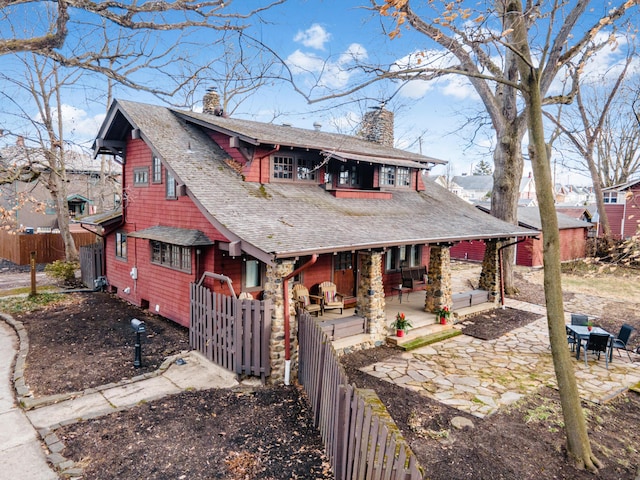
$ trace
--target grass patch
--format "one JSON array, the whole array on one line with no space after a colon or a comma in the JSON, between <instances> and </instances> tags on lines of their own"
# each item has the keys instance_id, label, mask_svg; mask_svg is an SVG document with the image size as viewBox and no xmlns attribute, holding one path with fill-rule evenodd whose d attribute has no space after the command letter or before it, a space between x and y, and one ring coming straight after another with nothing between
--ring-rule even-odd
<instances>
[{"instance_id":1,"label":"grass patch","mask_svg":"<svg viewBox=\"0 0 640 480\"><path fill-rule=\"evenodd\" d=\"M34 296L18 297L11 297L0 299L0 311L11 314L18 314L41 309L51 304L57 303L64 298L64 294L48 293L40 293Z\"/></svg>"},{"instance_id":2,"label":"grass patch","mask_svg":"<svg viewBox=\"0 0 640 480\"><path fill-rule=\"evenodd\" d=\"M5 290L0 291L0 298L11 296L20 295L28 295L31 291L31 287L21 287ZM52 291L58 288L52 285L46 285L48 286L37 287L37 293L44 293Z\"/></svg>"}]
</instances>

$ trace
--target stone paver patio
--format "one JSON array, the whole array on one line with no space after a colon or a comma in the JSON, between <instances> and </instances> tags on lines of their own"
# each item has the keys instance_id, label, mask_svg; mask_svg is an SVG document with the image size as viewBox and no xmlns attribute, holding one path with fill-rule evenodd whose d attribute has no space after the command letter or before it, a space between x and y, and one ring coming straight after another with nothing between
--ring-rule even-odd
<instances>
[{"instance_id":1,"label":"stone paver patio","mask_svg":"<svg viewBox=\"0 0 640 480\"><path fill-rule=\"evenodd\" d=\"M424 394L436 400L479 417L484 417L536 390L543 385L557 388L552 361L544 307L511 300L507 305L512 308L540 313L541 318L524 327L516 329L495 340L486 341L463 335L398 355L363 368L362 372ZM600 403L614 396L640 381L640 359L637 355L633 364L624 354L621 358L614 352L613 361L606 370L604 358L599 361L592 354L586 367L583 358L579 360L572 358L581 399Z\"/></svg>"}]
</instances>

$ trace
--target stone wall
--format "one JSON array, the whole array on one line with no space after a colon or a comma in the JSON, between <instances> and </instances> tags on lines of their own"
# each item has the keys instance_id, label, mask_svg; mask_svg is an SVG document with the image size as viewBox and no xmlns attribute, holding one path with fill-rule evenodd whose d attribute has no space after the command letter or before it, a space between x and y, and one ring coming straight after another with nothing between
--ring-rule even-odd
<instances>
[{"instance_id":1,"label":"stone wall","mask_svg":"<svg viewBox=\"0 0 640 480\"><path fill-rule=\"evenodd\" d=\"M451 271L450 250L450 246L430 246L430 254L429 267L427 277L427 285L425 299L425 311L434 312L438 309L446 306L451 307L452 303L452 292Z\"/></svg>"},{"instance_id":2,"label":"stone wall","mask_svg":"<svg viewBox=\"0 0 640 480\"><path fill-rule=\"evenodd\" d=\"M276 383L284 381L285 363L285 346L284 313L285 303L283 293L283 278L292 272L294 267L294 261L286 260L275 266L267 266L263 297L272 300L272 306L270 348L271 374L270 381ZM291 288L289 288L290 337L291 345L291 372L297 372L297 325L295 313L295 306L292 300Z\"/></svg>"},{"instance_id":3,"label":"stone wall","mask_svg":"<svg viewBox=\"0 0 640 480\"><path fill-rule=\"evenodd\" d=\"M360 282L358 288L358 296L357 301L358 309L357 314L362 316L367 319L368 330L373 341L383 339L387 334L385 308L385 297L383 285L382 268L382 255L380 252L360 253Z\"/></svg>"}]
</instances>

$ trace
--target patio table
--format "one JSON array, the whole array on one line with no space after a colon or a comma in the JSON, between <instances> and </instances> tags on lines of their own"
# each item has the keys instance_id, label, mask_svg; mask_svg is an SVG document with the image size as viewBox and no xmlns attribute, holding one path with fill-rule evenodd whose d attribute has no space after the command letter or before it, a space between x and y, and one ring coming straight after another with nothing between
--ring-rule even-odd
<instances>
[{"instance_id":1,"label":"patio table","mask_svg":"<svg viewBox=\"0 0 640 480\"><path fill-rule=\"evenodd\" d=\"M599 327L592 327L591 331L588 330L588 326L582 325L566 325L567 329L571 332L573 336L576 340L576 359L580 360L580 352L583 341L587 341L591 333L608 334L611 340L615 337L611 333ZM612 349L609 349L609 361L612 362Z\"/></svg>"},{"instance_id":2,"label":"patio table","mask_svg":"<svg viewBox=\"0 0 640 480\"><path fill-rule=\"evenodd\" d=\"M396 286L392 287L392 290L398 292L399 300L400 305L402 301L403 292L407 292L407 300L408 300L411 289L407 287L403 287L401 284L400 286Z\"/></svg>"}]
</instances>

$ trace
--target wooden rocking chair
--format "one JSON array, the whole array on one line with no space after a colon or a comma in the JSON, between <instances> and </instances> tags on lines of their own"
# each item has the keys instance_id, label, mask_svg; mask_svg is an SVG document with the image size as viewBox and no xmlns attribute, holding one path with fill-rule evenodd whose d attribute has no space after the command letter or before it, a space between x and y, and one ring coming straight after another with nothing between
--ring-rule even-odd
<instances>
[{"instance_id":1,"label":"wooden rocking chair","mask_svg":"<svg viewBox=\"0 0 640 480\"><path fill-rule=\"evenodd\" d=\"M330 309L340 309L340 314L344 313L343 312L344 306L344 302L343 295L337 292L336 284L326 281L319 284L319 292L322 298L323 307L323 311Z\"/></svg>"}]
</instances>

